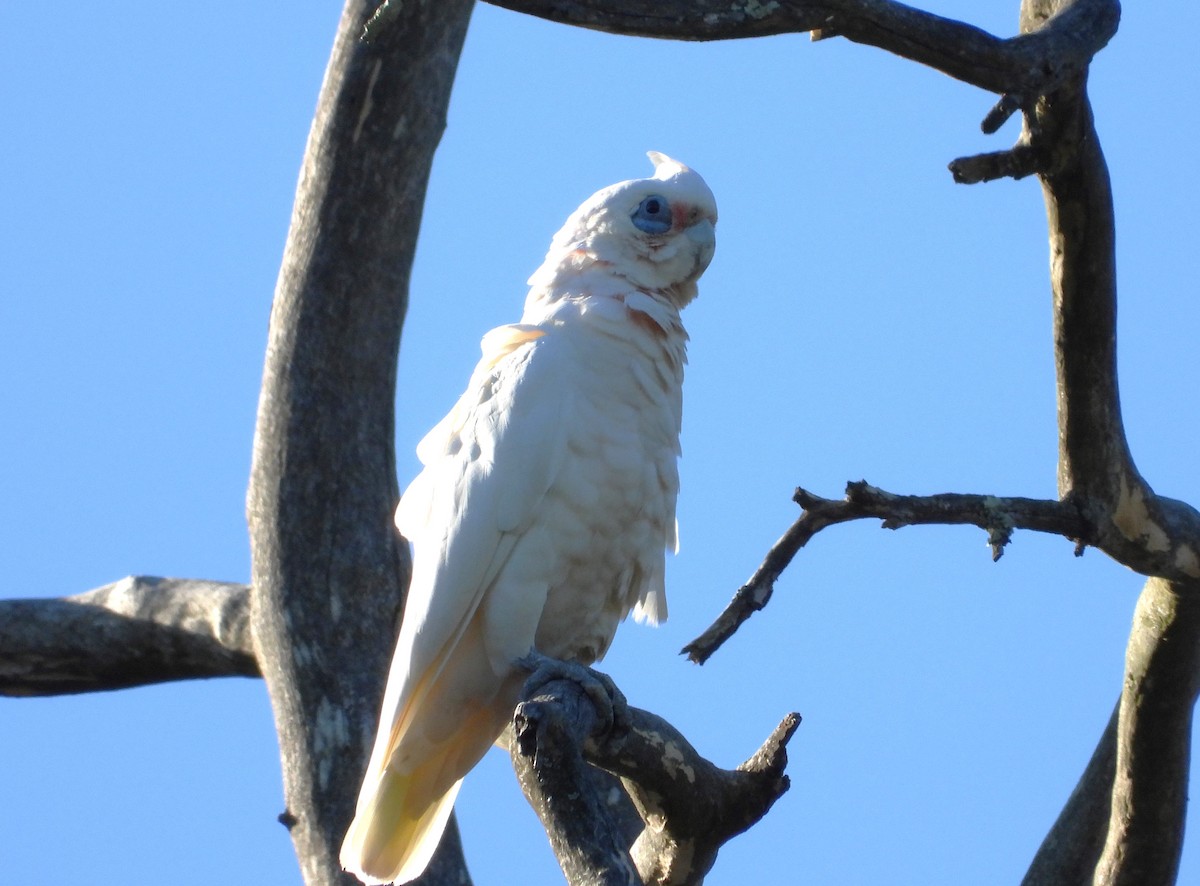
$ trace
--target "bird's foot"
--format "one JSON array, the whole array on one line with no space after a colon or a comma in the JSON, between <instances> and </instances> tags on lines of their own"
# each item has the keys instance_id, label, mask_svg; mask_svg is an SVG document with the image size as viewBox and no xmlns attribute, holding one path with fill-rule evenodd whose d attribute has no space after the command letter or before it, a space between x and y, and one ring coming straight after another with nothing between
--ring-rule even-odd
<instances>
[{"instance_id":1,"label":"bird's foot","mask_svg":"<svg viewBox=\"0 0 1200 886\"><path fill-rule=\"evenodd\" d=\"M629 729L630 719L628 705L624 696L609 676L579 663L551 658L536 651L532 651L517 662L518 666L531 672L523 687L522 698L529 700L542 695L562 696L562 689L550 687L553 683L564 682L581 691L594 709L595 722L590 732L591 737L603 741L606 737L622 734Z\"/></svg>"}]
</instances>

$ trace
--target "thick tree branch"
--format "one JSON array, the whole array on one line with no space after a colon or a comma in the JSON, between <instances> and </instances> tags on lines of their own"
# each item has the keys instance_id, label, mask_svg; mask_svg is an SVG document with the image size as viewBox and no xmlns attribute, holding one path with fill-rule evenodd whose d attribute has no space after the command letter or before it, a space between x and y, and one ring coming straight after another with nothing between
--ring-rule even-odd
<instances>
[{"instance_id":1,"label":"thick tree branch","mask_svg":"<svg viewBox=\"0 0 1200 886\"><path fill-rule=\"evenodd\" d=\"M704 633L681 650L694 662L702 664L754 613L764 608L771 598L776 580L796 555L819 531L834 525L865 518L881 519L883 528L895 529L912 525L975 525L987 532L993 560L999 559L1015 528L1057 534L1076 542L1078 553L1090 540L1089 528L1072 505L1057 501L951 493L927 496L895 495L860 481L848 483L844 500L829 500L798 488L792 498L803 507L801 515L774 545L749 581L738 590L724 611Z\"/></svg>"},{"instance_id":2,"label":"thick tree branch","mask_svg":"<svg viewBox=\"0 0 1200 886\"><path fill-rule=\"evenodd\" d=\"M246 585L198 580L132 576L89 592L65 598L0 600L0 696L44 696L118 689L175 680L231 676L259 677L249 622L249 589Z\"/></svg>"},{"instance_id":3,"label":"thick tree branch","mask_svg":"<svg viewBox=\"0 0 1200 886\"><path fill-rule=\"evenodd\" d=\"M598 721L591 703L572 683L563 681L545 686L537 696L521 703L516 710L510 752L517 777L525 796L540 818L568 883L604 886L642 886L643 882L629 853L627 838L601 793L594 788L581 748Z\"/></svg>"},{"instance_id":4,"label":"thick tree branch","mask_svg":"<svg viewBox=\"0 0 1200 886\"><path fill-rule=\"evenodd\" d=\"M1091 886L1095 869L1106 841L1115 768L1119 704L1114 710L1084 772L1053 826L1044 839L1020 886Z\"/></svg>"},{"instance_id":5,"label":"thick tree branch","mask_svg":"<svg viewBox=\"0 0 1200 886\"><path fill-rule=\"evenodd\" d=\"M536 685L517 708L510 752L524 792L545 826L570 884L610 883L679 886L702 883L723 844L761 819L788 787L786 745L799 724L799 715L788 714L754 756L733 770L724 770L705 760L675 728L650 712L628 707L610 683L612 710L598 711L594 685L564 677ZM587 773L584 761L620 777L645 825L632 847Z\"/></svg>"},{"instance_id":6,"label":"thick tree branch","mask_svg":"<svg viewBox=\"0 0 1200 886\"><path fill-rule=\"evenodd\" d=\"M1134 570L1186 583L1200 577L1200 516L1192 506L1156 495L1137 470L1128 447L1121 414L1117 371L1115 225L1108 171L1095 130L1083 80L1036 103L1036 126L1051 164L1041 177L1049 225L1059 428L1058 490L1063 498L1075 500L1097 536L1097 546ZM1027 9L1026 21L1037 21Z\"/></svg>"},{"instance_id":7,"label":"thick tree branch","mask_svg":"<svg viewBox=\"0 0 1200 886\"><path fill-rule=\"evenodd\" d=\"M734 39L810 31L814 39L839 37L881 49L928 66L976 87L1001 95L1001 99L983 120L982 130L992 134L1017 110L1030 111L1037 99L1082 82L1092 58L1116 33L1120 17L1119 0L1051 0L1019 35L1003 39L970 25L887 0L800 0L725 2L714 0L659 2L646 0L488 0L496 5L555 21L619 34L692 40ZM1005 177L1019 178L1044 171L1051 159L1040 142L1024 138L1010 150L954 160L950 168L957 182L974 183Z\"/></svg>"},{"instance_id":8,"label":"thick tree branch","mask_svg":"<svg viewBox=\"0 0 1200 886\"><path fill-rule=\"evenodd\" d=\"M1183 587L1155 577L1146 583L1136 609L1127 651L1124 686L1120 702L1116 742L1116 763L1107 840L1096 869L1095 882L1113 886L1168 886L1176 881L1186 819L1193 711L1200 688L1200 586Z\"/></svg>"},{"instance_id":9,"label":"thick tree branch","mask_svg":"<svg viewBox=\"0 0 1200 886\"><path fill-rule=\"evenodd\" d=\"M393 446L396 365L410 271L433 153L443 131L450 90L471 9L469 0L406 5L388 33L371 45L358 40L373 5L349 0L343 13L308 141L272 312L248 499L253 569L253 624L280 742L288 822L307 886L357 883L336 860L376 728L380 700L401 610L408 556L390 522L398 496ZM462 860L448 867L436 862L422 883L466 883Z\"/></svg>"},{"instance_id":10,"label":"thick tree branch","mask_svg":"<svg viewBox=\"0 0 1200 886\"><path fill-rule=\"evenodd\" d=\"M1200 682L1200 595L1195 588L1184 589L1155 577L1147 582L1137 605L1127 651L1123 692L1088 766L1030 866L1021 886L1088 886L1092 885L1167 886L1175 882L1185 830L1192 719Z\"/></svg>"},{"instance_id":11,"label":"thick tree branch","mask_svg":"<svg viewBox=\"0 0 1200 886\"><path fill-rule=\"evenodd\" d=\"M967 24L945 18L889 0L837 0L762 2L758 0L672 0L487 0L495 5L554 21L618 34L688 40L723 40L812 31L816 37L838 36L882 49L929 66L991 92L1038 97L1085 70L1091 58L1115 35L1121 9L1115 0L1077 0L1061 3L1058 17L1035 34L1003 39Z\"/></svg>"}]
</instances>

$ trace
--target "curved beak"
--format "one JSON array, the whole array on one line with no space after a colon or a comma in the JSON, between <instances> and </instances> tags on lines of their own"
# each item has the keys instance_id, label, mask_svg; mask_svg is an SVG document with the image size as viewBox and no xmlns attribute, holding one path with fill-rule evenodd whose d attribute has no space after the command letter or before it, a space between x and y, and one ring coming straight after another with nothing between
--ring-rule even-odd
<instances>
[{"instance_id":1,"label":"curved beak","mask_svg":"<svg viewBox=\"0 0 1200 886\"><path fill-rule=\"evenodd\" d=\"M713 222L707 218L703 218L683 230L684 235L696 246L697 266L696 271L697 275L707 268L715 252L715 228Z\"/></svg>"}]
</instances>

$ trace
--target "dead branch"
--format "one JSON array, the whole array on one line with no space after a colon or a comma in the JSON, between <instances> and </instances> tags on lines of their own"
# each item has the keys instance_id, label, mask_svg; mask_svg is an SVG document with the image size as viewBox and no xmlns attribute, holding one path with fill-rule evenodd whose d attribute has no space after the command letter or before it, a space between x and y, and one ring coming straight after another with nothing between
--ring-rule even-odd
<instances>
[{"instance_id":1,"label":"dead branch","mask_svg":"<svg viewBox=\"0 0 1200 886\"><path fill-rule=\"evenodd\" d=\"M231 676L260 677L249 625L249 587L241 584L185 579L131 576L89 592L65 598L0 600L0 696L45 696L119 689L176 680Z\"/></svg>"},{"instance_id":2,"label":"dead branch","mask_svg":"<svg viewBox=\"0 0 1200 886\"><path fill-rule=\"evenodd\" d=\"M1200 598L1196 588L1184 589L1154 577L1146 583L1136 609L1128 646L1122 695L1084 773L1029 867L1021 886L1061 886L1065 884L1128 884L1132 886L1168 886L1176 881L1186 816L1192 712L1200 689Z\"/></svg>"},{"instance_id":3,"label":"dead branch","mask_svg":"<svg viewBox=\"0 0 1200 886\"><path fill-rule=\"evenodd\" d=\"M510 755L522 790L541 820L551 846L569 884L600 884L604 886L641 886L643 882L628 851L629 844L602 794L593 787L581 749L598 722L594 707L577 685L564 680L543 686L536 696L521 702L515 711Z\"/></svg>"},{"instance_id":4,"label":"dead branch","mask_svg":"<svg viewBox=\"0 0 1200 886\"><path fill-rule=\"evenodd\" d=\"M338 864L338 853L372 741L406 581L407 554L390 521L399 494L393 449L396 367L411 267L433 153L444 129L449 95L471 9L469 0L407 5L386 35L370 45L358 40L374 4L348 0L339 26L306 149L272 310L247 503L253 575L252 620L280 743L287 816L306 886L356 883ZM446 876L423 881L461 884L470 880L460 859L449 868L433 863ZM454 845L453 828L443 847Z\"/></svg>"},{"instance_id":5,"label":"dead branch","mask_svg":"<svg viewBox=\"0 0 1200 886\"><path fill-rule=\"evenodd\" d=\"M1116 739L1116 763L1106 843L1096 868L1095 882L1113 886L1146 886L1175 883L1182 848L1188 795L1193 710L1200 687L1200 586L1185 587L1154 577L1146 583L1136 609L1126 657L1124 685L1120 701Z\"/></svg>"},{"instance_id":6,"label":"dead branch","mask_svg":"<svg viewBox=\"0 0 1200 886\"><path fill-rule=\"evenodd\" d=\"M800 516L773 546L748 582L738 589L730 603L707 630L681 650L694 662L702 664L754 613L765 607L773 593L775 582L796 555L820 531L834 525L866 518L881 519L883 528L894 529L915 525L975 525L987 532L993 560L998 560L1016 528L1057 534L1076 542L1077 554L1091 539L1090 529L1073 506L1065 502L1014 497L949 493L927 496L896 495L861 481L847 483L845 499L830 501L798 487L793 498L803 509Z\"/></svg>"},{"instance_id":7,"label":"dead branch","mask_svg":"<svg viewBox=\"0 0 1200 886\"><path fill-rule=\"evenodd\" d=\"M564 675L538 684L534 675L516 712L510 754L526 797L542 820L569 884L599 883L678 886L701 883L725 842L755 824L788 788L786 745L800 723L799 715L789 713L753 756L734 770L723 770L699 755L686 739L666 721L646 711L626 706L619 692L604 678L577 680ZM645 825L632 846L586 773L585 761L619 777ZM595 684L602 681L612 695L598 711Z\"/></svg>"},{"instance_id":8,"label":"dead branch","mask_svg":"<svg viewBox=\"0 0 1200 886\"><path fill-rule=\"evenodd\" d=\"M1065 886L1090 884L1106 840L1115 767L1118 708L1115 708L1086 768L1051 829L1043 840L1020 886Z\"/></svg>"},{"instance_id":9,"label":"dead branch","mask_svg":"<svg viewBox=\"0 0 1200 886\"><path fill-rule=\"evenodd\" d=\"M816 39L840 37L884 50L930 67L1005 98L984 120L984 131L993 132L1016 110L1084 74L1092 57L1116 34L1121 9L1117 0L1064 0L1035 28L1012 38L999 38L976 27L888 0L834 0L730 3L713 0L658 2L648 0L489 0L492 4L558 22L624 35L707 41L808 32Z\"/></svg>"}]
</instances>

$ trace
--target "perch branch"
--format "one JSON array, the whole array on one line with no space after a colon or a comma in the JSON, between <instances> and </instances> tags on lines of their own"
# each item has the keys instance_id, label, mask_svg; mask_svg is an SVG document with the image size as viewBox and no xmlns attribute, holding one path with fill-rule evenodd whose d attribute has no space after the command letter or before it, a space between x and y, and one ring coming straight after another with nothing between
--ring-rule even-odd
<instances>
[{"instance_id":1,"label":"perch branch","mask_svg":"<svg viewBox=\"0 0 1200 886\"><path fill-rule=\"evenodd\" d=\"M775 582L796 555L819 531L834 525L865 518L880 518L883 528L894 529L912 525L975 525L987 532L993 560L999 559L1015 528L1058 534L1076 542L1078 554L1090 540L1090 531L1073 506L1063 502L1024 498L950 493L927 496L895 495L862 481L848 483L844 500L825 499L799 488L792 497L803 508L801 515L773 546L748 582L738 589L730 603L707 630L681 650L694 662L702 664L754 613L764 608L772 595Z\"/></svg>"},{"instance_id":2,"label":"perch branch","mask_svg":"<svg viewBox=\"0 0 1200 886\"><path fill-rule=\"evenodd\" d=\"M198 580L132 576L100 588L67 598L0 600L0 696L45 696L118 689L176 680L230 676L260 676L249 624L249 589L246 585Z\"/></svg>"},{"instance_id":3,"label":"perch branch","mask_svg":"<svg viewBox=\"0 0 1200 886\"><path fill-rule=\"evenodd\" d=\"M541 820L553 850L569 884L596 884L600 886L642 886L644 881L639 877L619 822L592 783L581 747L598 725L595 708L577 684L562 680L542 686L536 695L519 703L514 716L510 754L521 789Z\"/></svg>"},{"instance_id":4,"label":"perch branch","mask_svg":"<svg viewBox=\"0 0 1200 886\"><path fill-rule=\"evenodd\" d=\"M650 713L634 709L629 732L610 743L601 743L588 757L590 762L620 776L646 826L630 851L646 882L674 886L702 882L723 844L756 824L791 784L784 772L787 763L786 746L801 721L795 712L784 717L753 756L733 770L720 769L699 755L672 725Z\"/></svg>"},{"instance_id":5,"label":"perch branch","mask_svg":"<svg viewBox=\"0 0 1200 886\"><path fill-rule=\"evenodd\" d=\"M649 712L626 706L613 686L615 713L597 710L594 688L565 677L538 685L517 708L510 752L524 792L544 823L569 883L622 883L673 886L699 884L711 868L722 845L760 820L790 785L784 770L787 761L786 746L801 718L789 713L752 757L734 770L723 770L700 756L674 727ZM584 760L619 777L646 825L631 847L581 768Z\"/></svg>"}]
</instances>

